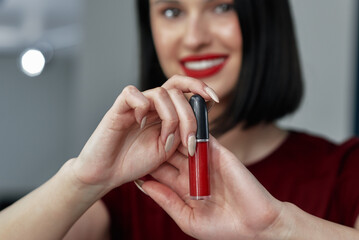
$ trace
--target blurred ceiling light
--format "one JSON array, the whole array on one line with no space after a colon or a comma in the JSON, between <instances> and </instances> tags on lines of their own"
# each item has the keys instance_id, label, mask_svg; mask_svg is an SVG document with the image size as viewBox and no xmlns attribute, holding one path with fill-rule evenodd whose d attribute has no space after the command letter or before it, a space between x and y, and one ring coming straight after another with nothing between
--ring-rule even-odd
<instances>
[{"instance_id":1,"label":"blurred ceiling light","mask_svg":"<svg viewBox=\"0 0 359 240\"><path fill-rule=\"evenodd\" d=\"M45 59L44 54L40 51L36 49L28 49L21 54L20 63L21 70L27 75L31 77L34 77L40 75L44 68L45 64Z\"/></svg>"}]
</instances>

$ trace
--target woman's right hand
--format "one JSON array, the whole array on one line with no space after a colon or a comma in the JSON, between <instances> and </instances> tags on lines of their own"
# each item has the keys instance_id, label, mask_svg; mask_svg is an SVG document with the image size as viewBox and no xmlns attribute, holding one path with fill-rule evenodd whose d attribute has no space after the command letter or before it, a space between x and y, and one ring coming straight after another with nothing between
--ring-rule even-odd
<instances>
[{"instance_id":1,"label":"woman's right hand","mask_svg":"<svg viewBox=\"0 0 359 240\"><path fill-rule=\"evenodd\" d=\"M176 153L151 174L157 181L147 181L142 184L142 190L161 206L184 232L197 239L282 239L290 230L290 224L293 219L283 218L283 214L287 209L286 204L274 198L255 178L235 155L219 143L216 139L211 136L209 146L211 195L209 199L201 201L191 199L189 195L189 184L188 157L185 149L180 145ZM280 225L287 220L288 225Z\"/></svg>"},{"instance_id":2,"label":"woman's right hand","mask_svg":"<svg viewBox=\"0 0 359 240\"><path fill-rule=\"evenodd\" d=\"M196 131L196 121L192 110L183 93L192 93L201 95L206 100L218 100L214 92L201 81L187 77L179 76L173 76L161 87L142 92L133 86L126 87L118 97L113 105L106 114L86 144L78 157L69 161L78 182L84 186L96 187L100 197L110 190L124 183L135 180L154 170L173 154L181 141L184 146L191 148L188 142L193 141Z\"/></svg>"}]
</instances>

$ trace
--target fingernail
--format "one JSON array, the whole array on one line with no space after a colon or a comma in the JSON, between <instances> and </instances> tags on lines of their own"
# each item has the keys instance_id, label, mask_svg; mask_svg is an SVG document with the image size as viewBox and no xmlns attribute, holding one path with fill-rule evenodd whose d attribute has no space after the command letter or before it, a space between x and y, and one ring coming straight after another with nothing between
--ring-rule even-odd
<instances>
[{"instance_id":1,"label":"fingernail","mask_svg":"<svg viewBox=\"0 0 359 240\"><path fill-rule=\"evenodd\" d=\"M174 141L174 134L172 134L174 133L170 134L167 138L165 145L165 151L166 153L170 151L173 145Z\"/></svg>"},{"instance_id":2,"label":"fingernail","mask_svg":"<svg viewBox=\"0 0 359 240\"><path fill-rule=\"evenodd\" d=\"M146 116L144 117L143 117L142 121L141 119L140 129L143 129L145 125L147 120L147 116Z\"/></svg>"},{"instance_id":3,"label":"fingernail","mask_svg":"<svg viewBox=\"0 0 359 240\"><path fill-rule=\"evenodd\" d=\"M212 98L212 100L218 103L219 103L219 99L215 92L214 91L214 90L209 87L205 87L205 90L208 95Z\"/></svg>"},{"instance_id":4,"label":"fingernail","mask_svg":"<svg viewBox=\"0 0 359 240\"><path fill-rule=\"evenodd\" d=\"M194 156L196 148L196 139L194 135L190 135L192 136L189 136L188 141L188 152L190 156Z\"/></svg>"},{"instance_id":5,"label":"fingernail","mask_svg":"<svg viewBox=\"0 0 359 240\"><path fill-rule=\"evenodd\" d=\"M135 184L138 188L139 189L145 194L148 195L143 189L142 186L144 183L144 181L137 179L139 180L135 180L134 182Z\"/></svg>"}]
</instances>

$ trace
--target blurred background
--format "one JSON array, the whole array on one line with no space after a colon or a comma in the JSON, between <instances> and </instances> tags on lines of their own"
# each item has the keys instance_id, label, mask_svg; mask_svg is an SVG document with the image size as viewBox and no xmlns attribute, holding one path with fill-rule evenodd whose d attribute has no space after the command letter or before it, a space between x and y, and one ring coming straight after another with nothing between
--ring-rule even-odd
<instances>
[{"instance_id":1,"label":"blurred background","mask_svg":"<svg viewBox=\"0 0 359 240\"><path fill-rule=\"evenodd\" d=\"M40 185L54 174L66 160L76 157L104 114L125 86L129 84L137 85L138 71L138 45L134 1L106 0L101 1L93 0L0 0L0 209ZM306 88L304 101L298 112L280 122L282 126L313 132L339 143L356 134L357 94L357 51L358 7L356 0L303 0L297 1L291 0L296 27Z\"/></svg>"}]
</instances>

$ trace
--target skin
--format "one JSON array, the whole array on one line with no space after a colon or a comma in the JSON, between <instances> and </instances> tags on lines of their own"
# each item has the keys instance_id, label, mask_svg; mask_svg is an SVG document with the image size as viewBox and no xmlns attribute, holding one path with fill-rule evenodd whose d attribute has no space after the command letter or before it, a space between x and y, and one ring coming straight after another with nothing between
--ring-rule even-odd
<instances>
[{"instance_id":1,"label":"skin","mask_svg":"<svg viewBox=\"0 0 359 240\"><path fill-rule=\"evenodd\" d=\"M151 27L156 50L160 64L166 76L169 77L176 74L185 75L179 61L185 57L195 55L211 54L211 53L228 55L227 61L223 69L215 75L201 79L209 86L214 89L221 100L221 104L216 106L211 113L211 118L219 115L226 101L226 97L236 84L240 70L242 59L242 37L240 27L236 13L231 9L227 10L226 7L233 2L228 0L214 1L170 1L150 0L150 11ZM172 16L168 18L168 14Z\"/></svg>"},{"instance_id":2,"label":"skin","mask_svg":"<svg viewBox=\"0 0 359 240\"><path fill-rule=\"evenodd\" d=\"M227 62L221 71L214 75L200 79L214 89L221 100L220 103L215 105L210 111L209 120L214 119L222 113L227 104L227 97L235 86L239 75L242 61L242 51L243 45L241 29L236 12L230 7L233 2L232 0L218 0L210 1L190 0L174 1L150 0L150 11L151 27L155 46L159 61L165 74L169 77L175 74L185 74L181 66L180 61L183 57L215 53L228 55ZM219 138L220 142L246 164L250 164L265 156L279 145L286 137L288 133L271 124L267 125L259 125L255 127L250 131L242 131L240 124L232 131L230 131Z\"/></svg>"},{"instance_id":3,"label":"skin","mask_svg":"<svg viewBox=\"0 0 359 240\"><path fill-rule=\"evenodd\" d=\"M110 190L125 183L135 180L158 168L164 162L172 156L183 138L183 145L187 145L187 136L195 130L195 119L192 111L183 93L197 93L207 100L211 99L207 92L205 83L188 77L174 76L161 87L142 92L132 86L126 87L106 114L86 144L78 157L67 161L57 174L40 187L0 213L0 239L23 239L23 235L28 239L62 239L76 221L92 206L90 210L80 220L77 228L70 232L68 236L75 239L91 239L99 235L99 239L104 239L108 234L108 216L99 200ZM93 230L97 235L80 235L89 226L95 226ZM97 220L92 217L100 216L103 222L96 226ZM148 118L144 127L140 129L145 115ZM167 140L173 136L173 141ZM91 234L88 230L85 234Z\"/></svg>"},{"instance_id":4,"label":"skin","mask_svg":"<svg viewBox=\"0 0 359 240\"><path fill-rule=\"evenodd\" d=\"M213 174L211 181L216 192L212 193L212 198L205 203L189 200L187 195L188 177L185 151L174 155L169 161L154 172L153 176L160 182L147 182L142 187L158 204L162 206L185 232L196 238L213 239L243 239L292 238L296 235L304 237L306 232L313 236L309 225L304 231L299 227L295 229L296 224L290 225L288 219L294 216L300 216L317 226L319 225L325 229L335 225L337 231L325 231L318 234L319 238L325 239L325 235L331 238L337 234L347 237L358 236L356 231L318 219L287 203L282 203L272 197L244 167L262 159L279 146L289 134L272 124L261 124L243 132L240 124L221 136L218 140L211 140ZM150 7L151 25L154 41L161 66L167 76L176 73L184 74L178 60L189 55L198 55L208 53L216 53L229 54L228 63L218 74L200 80L205 82L217 92L222 101L211 111L210 120L221 114L227 103L226 98L238 79L242 57L242 38L240 26L235 12L231 10L217 12L218 7L224 4L232 4L234 1L166 1L150 0ZM226 151L219 147L220 143L226 147ZM276 231L267 231L275 225ZM166 11L172 13L170 18L166 15ZM235 171L231 171L227 166L234 167ZM231 185L236 182L236 186Z\"/></svg>"},{"instance_id":5,"label":"skin","mask_svg":"<svg viewBox=\"0 0 359 240\"><path fill-rule=\"evenodd\" d=\"M238 21L233 17L233 13L226 12L224 17L212 15L211 8L217 4L231 2L219 0L208 1L192 0L177 1L185 11L184 21L177 24L178 29L191 29L176 37L168 35L168 42L162 42L158 34L162 33L156 25L156 10L152 8L155 1L151 1L151 17L157 51L175 43L178 43L178 50L168 53L158 54L166 74L176 74L176 59L184 54L205 53L209 51L228 51L231 55L227 65L216 78L199 80L176 75L172 77L161 87L142 92L132 86L126 87L106 114L78 157L68 161L53 178L21 200L0 213L0 239L22 239L24 235L28 239L62 239L66 234L66 239L108 239L109 217L104 206L99 199L112 189L149 173L158 181L149 181L141 184L144 191L170 215L184 232L198 239L358 239L359 235L357 230L329 222L310 215L291 204L281 202L271 196L244 166L267 154L285 139L286 133L272 125L258 125L249 131L241 131L240 125L225 134L217 140L211 136L210 144L212 173L211 177L212 189L212 197L207 201L193 201L188 198L188 166L186 160L189 146L188 139L196 130L195 119L186 99L186 94L198 93L207 100L212 100L206 85L213 87L220 97L225 99L239 72L238 68L241 62L241 38L239 33L233 44L225 41L218 31L211 30L214 26L207 23L209 16L228 21L228 25L237 27L233 31L240 33ZM216 106L218 115L227 101L222 101ZM248 144L243 148L233 145L233 140Z\"/></svg>"}]
</instances>

